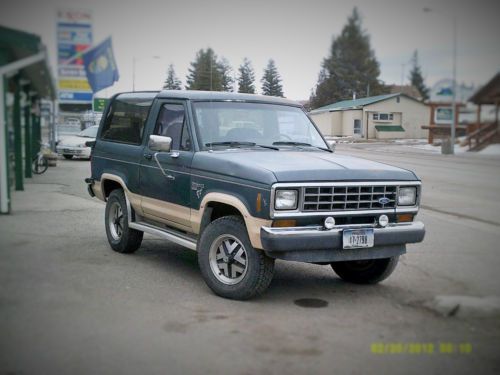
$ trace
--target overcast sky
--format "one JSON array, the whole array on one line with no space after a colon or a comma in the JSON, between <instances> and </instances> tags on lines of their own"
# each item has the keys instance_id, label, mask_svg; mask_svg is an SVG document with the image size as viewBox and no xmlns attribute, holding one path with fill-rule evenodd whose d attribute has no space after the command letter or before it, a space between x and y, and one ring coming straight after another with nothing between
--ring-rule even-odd
<instances>
[{"instance_id":1,"label":"overcast sky","mask_svg":"<svg viewBox=\"0 0 500 375\"><path fill-rule=\"evenodd\" d=\"M381 66L381 79L387 83L401 83L402 64L405 64L405 81L409 69L408 62L414 49L418 49L423 70L428 86L451 75L452 17L456 15L458 26L458 81L467 83L482 84L500 70L500 41L499 2L486 0L463 1L425 0L319 1L204 0L155 1L151 0L121 1L99 0L2 0L0 7L0 25L39 34L48 48L53 71L56 72L56 12L58 8L91 10L93 15L94 42L99 42L108 36L112 37L120 79L114 86L99 94L109 94L132 89L132 59L137 58L136 89L159 89L164 80L167 64L172 63L184 84L189 65L200 48L212 47L218 55L226 57L236 71L245 56L252 61L256 73L258 91L263 69L268 59L273 58L282 77L285 95L292 99L307 99L316 82L322 60L328 54L332 38L339 34L354 6L358 7L363 19L363 26L371 37L371 45ZM423 13L422 7L433 8L433 13Z\"/></svg>"}]
</instances>

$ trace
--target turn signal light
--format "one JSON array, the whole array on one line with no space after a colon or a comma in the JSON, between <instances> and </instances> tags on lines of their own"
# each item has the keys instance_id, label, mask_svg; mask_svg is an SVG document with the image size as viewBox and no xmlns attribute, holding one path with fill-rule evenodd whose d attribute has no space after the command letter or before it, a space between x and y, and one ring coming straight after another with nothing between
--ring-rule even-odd
<instances>
[{"instance_id":1,"label":"turn signal light","mask_svg":"<svg viewBox=\"0 0 500 375\"><path fill-rule=\"evenodd\" d=\"M273 221L272 227L295 227L296 225L296 220L277 220Z\"/></svg>"},{"instance_id":2,"label":"turn signal light","mask_svg":"<svg viewBox=\"0 0 500 375\"><path fill-rule=\"evenodd\" d=\"M398 214L397 217L397 221L400 222L412 222L413 220L413 215L411 214Z\"/></svg>"}]
</instances>

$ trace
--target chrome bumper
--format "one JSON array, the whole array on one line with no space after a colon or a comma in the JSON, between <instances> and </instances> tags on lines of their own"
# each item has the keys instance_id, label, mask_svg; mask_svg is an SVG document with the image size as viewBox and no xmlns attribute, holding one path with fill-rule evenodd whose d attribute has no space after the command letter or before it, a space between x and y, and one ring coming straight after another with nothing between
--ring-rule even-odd
<instances>
[{"instance_id":1,"label":"chrome bumper","mask_svg":"<svg viewBox=\"0 0 500 375\"><path fill-rule=\"evenodd\" d=\"M366 225L349 225L341 226L328 230L321 227L301 227L283 228L261 227L261 239L263 247L268 255L275 258L311 262L326 262L390 257L405 253L405 244L421 242L425 235L425 228L423 222L418 222L391 224L385 228ZM370 248L350 249L343 249L343 229L374 228L374 246Z\"/></svg>"}]
</instances>

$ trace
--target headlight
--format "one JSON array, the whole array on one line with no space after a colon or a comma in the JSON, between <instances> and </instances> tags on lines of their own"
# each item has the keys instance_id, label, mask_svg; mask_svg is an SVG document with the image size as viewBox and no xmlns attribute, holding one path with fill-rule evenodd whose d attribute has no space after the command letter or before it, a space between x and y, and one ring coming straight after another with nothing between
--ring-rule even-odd
<instances>
[{"instance_id":1,"label":"headlight","mask_svg":"<svg viewBox=\"0 0 500 375\"><path fill-rule=\"evenodd\" d=\"M297 208L297 202L298 190L277 190L275 196L275 210L292 210Z\"/></svg>"},{"instance_id":2,"label":"headlight","mask_svg":"<svg viewBox=\"0 0 500 375\"><path fill-rule=\"evenodd\" d=\"M405 206L411 206L416 204L416 187L401 187L400 189L399 187L398 200L398 205Z\"/></svg>"}]
</instances>

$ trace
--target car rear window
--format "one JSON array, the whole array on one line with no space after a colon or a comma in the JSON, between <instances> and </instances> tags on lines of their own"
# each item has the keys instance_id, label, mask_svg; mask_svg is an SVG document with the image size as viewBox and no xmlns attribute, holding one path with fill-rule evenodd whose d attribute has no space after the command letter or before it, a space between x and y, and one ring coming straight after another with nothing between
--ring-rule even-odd
<instances>
[{"instance_id":1,"label":"car rear window","mask_svg":"<svg viewBox=\"0 0 500 375\"><path fill-rule=\"evenodd\" d=\"M142 138L144 127L154 96L150 94L142 94L122 94L118 96L113 100L106 118L101 134L101 139L111 141L124 143L139 144L142 142Z\"/></svg>"}]
</instances>

